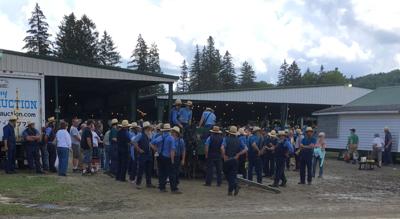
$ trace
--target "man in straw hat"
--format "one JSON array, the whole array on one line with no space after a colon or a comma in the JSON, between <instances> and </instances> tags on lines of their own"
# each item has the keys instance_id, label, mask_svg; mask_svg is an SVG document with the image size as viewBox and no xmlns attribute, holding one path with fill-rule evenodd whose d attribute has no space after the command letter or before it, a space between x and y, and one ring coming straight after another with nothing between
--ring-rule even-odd
<instances>
[{"instance_id":1,"label":"man in straw hat","mask_svg":"<svg viewBox=\"0 0 400 219\"><path fill-rule=\"evenodd\" d=\"M25 142L25 147L27 156L28 164L30 170L36 170L36 173L40 174L44 173L42 170L40 161L39 148L40 135L38 130L36 129L35 128L35 123L31 121L27 121L27 128L23 131L22 135Z\"/></svg>"},{"instance_id":2,"label":"man in straw hat","mask_svg":"<svg viewBox=\"0 0 400 219\"><path fill-rule=\"evenodd\" d=\"M207 107L203 113L202 114L201 118L199 122L199 127L202 127L204 125L205 128L210 129L215 125L216 121L216 115L214 114L214 110L208 107Z\"/></svg>"},{"instance_id":3,"label":"man in straw hat","mask_svg":"<svg viewBox=\"0 0 400 219\"><path fill-rule=\"evenodd\" d=\"M170 112L170 121L173 126L178 126L182 128L182 125L180 121L180 112L182 104L182 101L180 99L176 99L175 103L173 107Z\"/></svg>"},{"instance_id":4,"label":"man in straw hat","mask_svg":"<svg viewBox=\"0 0 400 219\"><path fill-rule=\"evenodd\" d=\"M128 167L128 163L130 156L129 150L130 146L131 140L129 132L129 129L131 125L128 120L123 120L121 123L121 128L118 132L117 135L118 155L117 169L116 180L121 182L125 182L126 180L126 175Z\"/></svg>"},{"instance_id":5,"label":"man in straw hat","mask_svg":"<svg viewBox=\"0 0 400 219\"><path fill-rule=\"evenodd\" d=\"M118 148L117 143L118 123L118 119L115 118L111 120L111 128L108 136L109 146L107 150L106 148L106 161L105 168L106 174L107 174L111 177L112 177L116 176L117 170L118 152L117 154Z\"/></svg>"},{"instance_id":6,"label":"man in straw hat","mask_svg":"<svg viewBox=\"0 0 400 219\"><path fill-rule=\"evenodd\" d=\"M273 130L269 133L268 134L268 138L265 139L263 148L265 152L264 159L264 173L266 177L273 177L273 176L275 173L275 164L274 149L276 146L278 142L278 140L277 135L275 130Z\"/></svg>"},{"instance_id":7,"label":"man in straw hat","mask_svg":"<svg viewBox=\"0 0 400 219\"><path fill-rule=\"evenodd\" d=\"M251 182L253 179L253 171L255 170L257 178L257 183L262 183L262 156L264 152L263 145L263 138L261 134L261 128L255 126L252 131L253 133L249 140L248 157L248 178Z\"/></svg>"},{"instance_id":8,"label":"man in straw hat","mask_svg":"<svg viewBox=\"0 0 400 219\"><path fill-rule=\"evenodd\" d=\"M137 177L138 165L137 160L136 158L134 144L130 144L129 152L130 154L128 164L128 170L129 180L131 183L135 183L136 175ZM132 122L132 123L130 126L129 134L129 138L130 138L132 142L135 137L137 135L142 132L142 128L136 123L138 122Z\"/></svg>"},{"instance_id":9,"label":"man in straw hat","mask_svg":"<svg viewBox=\"0 0 400 219\"><path fill-rule=\"evenodd\" d=\"M384 144L385 142L384 149L384 163L385 165L389 165L392 164L392 135L389 129L389 127L385 127L384 129L385 137Z\"/></svg>"},{"instance_id":10,"label":"man in straw hat","mask_svg":"<svg viewBox=\"0 0 400 219\"><path fill-rule=\"evenodd\" d=\"M223 140L223 137L222 132L218 126L214 126L210 131L211 135L206 139L205 146L206 169L205 187L206 186L211 186L213 177L213 172L215 166L216 171L217 181L217 186L220 186L222 182L222 165L221 148Z\"/></svg>"},{"instance_id":11,"label":"man in straw hat","mask_svg":"<svg viewBox=\"0 0 400 219\"><path fill-rule=\"evenodd\" d=\"M244 154L240 156L239 160L238 173L241 174L244 179L248 178L247 177L246 162L247 154ZM245 128L239 128L239 139L242 143L248 147L249 147L249 140L248 133Z\"/></svg>"},{"instance_id":12,"label":"man in straw hat","mask_svg":"<svg viewBox=\"0 0 400 219\"><path fill-rule=\"evenodd\" d=\"M133 144L137 153L138 171L136 181L136 188L141 190L141 185L143 174L145 174L146 180L146 188L155 188L152 184L151 180L153 165L152 151L151 148L150 143L152 136L152 131L153 127L151 126L150 122L146 121L143 125L142 131L136 135L133 139Z\"/></svg>"},{"instance_id":13,"label":"man in straw hat","mask_svg":"<svg viewBox=\"0 0 400 219\"><path fill-rule=\"evenodd\" d=\"M3 150L6 151L7 163L6 161L5 172L8 174L12 174L16 173L15 170L15 166L16 146L15 127L16 127L17 117L13 115L9 119L9 120L8 124L3 127L3 135L2 139L4 144L4 146Z\"/></svg>"},{"instance_id":14,"label":"man in straw hat","mask_svg":"<svg viewBox=\"0 0 400 219\"><path fill-rule=\"evenodd\" d=\"M186 157L186 148L185 143L182 137L181 129L177 126L174 126L171 130L171 134L175 140L175 144L176 148L175 153L175 157L174 155L175 160L173 165L174 173L176 177L175 178L177 186L179 185L180 181L179 182L180 168L182 166L184 166Z\"/></svg>"},{"instance_id":15,"label":"man in straw hat","mask_svg":"<svg viewBox=\"0 0 400 219\"><path fill-rule=\"evenodd\" d=\"M247 152L247 147L239 140L238 135L239 135L238 130L236 126L231 126L227 132L228 135L223 140L221 148L221 152L223 156L225 169L226 173L226 177L228 181L228 195L231 196L233 192L234 196L238 195L240 189L237 183L237 179L238 161L239 157Z\"/></svg>"},{"instance_id":16,"label":"man in straw hat","mask_svg":"<svg viewBox=\"0 0 400 219\"><path fill-rule=\"evenodd\" d=\"M50 117L49 119L48 117L48 124L45 130L45 140L44 138L45 143L47 146L49 157L49 170L52 172L57 172L57 170L55 167L55 162L57 157L56 146L53 142L54 142L55 136L55 119L54 117Z\"/></svg>"},{"instance_id":17,"label":"man in straw hat","mask_svg":"<svg viewBox=\"0 0 400 219\"><path fill-rule=\"evenodd\" d=\"M179 115L179 119L182 126L181 128L187 129L186 128L191 125L192 115L192 111L193 105L192 101L188 101L184 104L186 107L180 109Z\"/></svg>"},{"instance_id":18,"label":"man in straw hat","mask_svg":"<svg viewBox=\"0 0 400 219\"><path fill-rule=\"evenodd\" d=\"M285 169L285 165L286 161L289 156L289 147L291 147L289 142L286 137L287 135L285 131L279 131L278 133L279 139L277 144L275 148L274 149L274 153L276 165L274 182L271 186L275 187L282 186L286 186L287 180L284 173ZM281 184L278 183L281 181Z\"/></svg>"},{"instance_id":19,"label":"man in straw hat","mask_svg":"<svg viewBox=\"0 0 400 219\"><path fill-rule=\"evenodd\" d=\"M300 148L301 150L299 155L300 157L300 180L299 184L305 184L306 176L306 168L307 170L307 181L308 185L311 185L312 181L312 164L313 150L315 146L316 142L316 140L313 136L314 132L312 128L311 127L307 127L306 131L306 135L303 139L301 143Z\"/></svg>"},{"instance_id":20,"label":"man in straw hat","mask_svg":"<svg viewBox=\"0 0 400 219\"><path fill-rule=\"evenodd\" d=\"M159 186L160 192L166 192L166 188L167 178L169 178L171 191L174 194L179 194L181 193L177 187L176 178L173 167L175 160L175 153L176 147L174 138L170 135L171 128L170 124L166 123L168 124L163 124L163 127L161 129L162 135L156 138L151 141L152 148L157 151L159 155L158 159L159 179Z\"/></svg>"}]
</instances>

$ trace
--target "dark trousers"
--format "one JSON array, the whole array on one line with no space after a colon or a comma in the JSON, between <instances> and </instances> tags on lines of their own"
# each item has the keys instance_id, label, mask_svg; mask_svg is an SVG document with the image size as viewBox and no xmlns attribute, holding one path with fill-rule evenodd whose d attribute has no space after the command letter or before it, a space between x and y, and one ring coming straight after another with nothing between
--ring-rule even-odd
<instances>
[{"instance_id":1,"label":"dark trousers","mask_svg":"<svg viewBox=\"0 0 400 219\"><path fill-rule=\"evenodd\" d=\"M136 159L132 159L131 155L130 157L129 155L129 162L128 167L129 179L132 181L136 179L138 167L137 161Z\"/></svg>"},{"instance_id":2,"label":"dark trousers","mask_svg":"<svg viewBox=\"0 0 400 219\"><path fill-rule=\"evenodd\" d=\"M206 182L205 182L207 185L211 185L214 173L214 166L216 170L217 180L217 185L221 185L222 179L222 161L220 158L216 158L212 159L213 158L208 158L206 162Z\"/></svg>"},{"instance_id":3,"label":"dark trousers","mask_svg":"<svg viewBox=\"0 0 400 219\"><path fill-rule=\"evenodd\" d=\"M47 146L49 157L49 170L55 172L57 171L55 167L55 162L57 157L57 153L56 146L52 143L48 143Z\"/></svg>"},{"instance_id":4,"label":"dark trousers","mask_svg":"<svg viewBox=\"0 0 400 219\"><path fill-rule=\"evenodd\" d=\"M305 183L305 182L306 168L307 170L307 182L311 182L312 180L312 154L310 153L305 153L300 155L300 181L301 183Z\"/></svg>"},{"instance_id":5,"label":"dark trousers","mask_svg":"<svg viewBox=\"0 0 400 219\"><path fill-rule=\"evenodd\" d=\"M180 182L179 178L180 174L181 161L181 157L179 156L175 156L175 160L173 166L174 171L175 175L175 181L177 185L178 186Z\"/></svg>"},{"instance_id":6,"label":"dark trousers","mask_svg":"<svg viewBox=\"0 0 400 219\"><path fill-rule=\"evenodd\" d=\"M176 177L175 173L171 160L171 158L165 157L164 158L161 154L159 157L159 189L161 190L165 190L166 188L166 182L168 177L169 179L171 191L176 191L178 190L176 182Z\"/></svg>"},{"instance_id":7,"label":"dark trousers","mask_svg":"<svg viewBox=\"0 0 400 219\"><path fill-rule=\"evenodd\" d=\"M264 157L264 172L267 177L273 176L275 172L275 161L274 154L270 153L267 153Z\"/></svg>"},{"instance_id":8,"label":"dark trousers","mask_svg":"<svg viewBox=\"0 0 400 219\"><path fill-rule=\"evenodd\" d=\"M40 172L41 170L40 158L39 153L39 147L36 145L27 145L26 147L26 151L28 163L29 169L34 170L32 169L36 169L36 172Z\"/></svg>"},{"instance_id":9,"label":"dark trousers","mask_svg":"<svg viewBox=\"0 0 400 219\"><path fill-rule=\"evenodd\" d=\"M237 190L237 177L238 163L236 159L230 159L224 162L225 167L224 167L228 184L228 192L233 192L236 188Z\"/></svg>"},{"instance_id":10,"label":"dark trousers","mask_svg":"<svg viewBox=\"0 0 400 219\"><path fill-rule=\"evenodd\" d=\"M138 171L136 181L136 185L141 185L143 174L145 174L146 180L146 185L151 185L151 180L153 165L153 160L147 159L139 159L138 162Z\"/></svg>"},{"instance_id":11,"label":"dark trousers","mask_svg":"<svg viewBox=\"0 0 400 219\"><path fill-rule=\"evenodd\" d=\"M42 163L43 169L44 170L48 171L49 169L49 154L47 148L47 144L43 144L45 143L41 144L40 143L39 149Z\"/></svg>"},{"instance_id":12,"label":"dark trousers","mask_svg":"<svg viewBox=\"0 0 400 219\"><path fill-rule=\"evenodd\" d=\"M242 155L239 159L238 164L238 173L241 174L244 179L247 179L246 163L246 155Z\"/></svg>"},{"instance_id":13,"label":"dark trousers","mask_svg":"<svg viewBox=\"0 0 400 219\"><path fill-rule=\"evenodd\" d=\"M116 143L112 143L111 148L111 152L110 157L111 155L110 171L112 174L117 175L118 169L118 145Z\"/></svg>"},{"instance_id":14,"label":"dark trousers","mask_svg":"<svg viewBox=\"0 0 400 219\"><path fill-rule=\"evenodd\" d=\"M249 159L248 168L248 179L251 181L253 181L253 174L254 170L255 170L257 178L257 182L260 183L262 183L262 159L259 157L255 157L257 158L253 158Z\"/></svg>"},{"instance_id":15,"label":"dark trousers","mask_svg":"<svg viewBox=\"0 0 400 219\"><path fill-rule=\"evenodd\" d=\"M383 158L384 164L389 165L387 164L392 164L392 146L391 146L387 148L386 147L384 151Z\"/></svg>"},{"instance_id":16,"label":"dark trousers","mask_svg":"<svg viewBox=\"0 0 400 219\"><path fill-rule=\"evenodd\" d=\"M16 149L15 145L8 145L7 158L6 166L5 171L7 173L15 171L15 161L16 153Z\"/></svg>"},{"instance_id":17,"label":"dark trousers","mask_svg":"<svg viewBox=\"0 0 400 219\"><path fill-rule=\"evenodd\" d=\"M287 159L285 158L276 158L275 160L276 164L275 175L274 184L277 185L278 185L279 181L282 181L283 184L285 184L287 180L284 173L285 169L285 164Z\"/></svg>"},{"instance_id":18,"label":"dark trousers","mask_svg":"<svg viewBox=\"0 0 400 219\"><path fill-rule=\"evenodd\" d=\"M299 170L300 166L300 156L295 153L294 158L295 156L295 170Z\"/></svg>"},{"instance_id":19,"label":"dark trousers","mask_svg":"<svg viewBox=\"0 0 400 219\"><path fill-rule=\"evenodd\" d=\"M117 169L116 180L121 181L126 181L126 175L128 167L129 156L129 152L127 151L118 151Z\"/></svg>"}]
</instances>

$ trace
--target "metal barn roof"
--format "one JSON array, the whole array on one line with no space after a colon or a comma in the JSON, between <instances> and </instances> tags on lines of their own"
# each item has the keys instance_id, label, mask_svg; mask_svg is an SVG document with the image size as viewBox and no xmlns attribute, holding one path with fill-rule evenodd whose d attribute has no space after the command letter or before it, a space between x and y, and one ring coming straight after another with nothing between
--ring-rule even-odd
<instances>
[{"instance_id":1,"label":"metal barn roof","mask_svg":"<svg viewBox=\"0 0 400 219\"><path fill-rule=\"evenodd\" d=\"M98 65L85 64L59 59L52 57L37 56L24 53L0 49L0 70L20 72L42 73L46 76L52 76L71 77L84 78L107 79L138 81L147 81L163 83L174 83L179 77L162 74L157 74L143 73L132 70L116 67L110 67Z\"/></svg>"},{"instance_id":2,"label":"metal barn roof","mask_svg":"<svg viewBox=\"0 0 400 219\"><path fill-rule=\"evenodd\" d=\"M343 106L339 107L334 107L318 111L312 114L317 115L327 115L350 114L361 114L392 113L400 113L400 96L399 98L400 91L400 86L395 86L391 87L384 87L378 88L372 92L353 101Z\"/></svg>"},{"instance_id":3,"label":"metal barn roof","mask_svg":"<svg viewBox=\"0 0 400 219\"><path fill-rule=\"evenodd\" d=\"M371 92L372 90L362 88L336 85L337 86L320 86L298 87L278 87L263 89L232 90L203 92L185 93L181 94L177 93L173 95L173 99L179 99L197 101L215 101L238 102L272 103L304 104L308 104L337 106L346 104ZM167 99L168 95L158 95L158 99Z\"/></svg>"}]
</instances>

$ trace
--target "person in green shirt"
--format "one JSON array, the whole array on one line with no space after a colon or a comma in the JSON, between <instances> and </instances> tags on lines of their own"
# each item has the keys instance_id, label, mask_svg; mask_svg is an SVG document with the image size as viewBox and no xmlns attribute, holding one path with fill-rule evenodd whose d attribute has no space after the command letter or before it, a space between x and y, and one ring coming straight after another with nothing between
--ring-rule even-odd
<instances>
[{"instance_id":1,"label":"person in green shirt","mask_svg":"<svg viewBox=\"0 0 400 219\"><path fill-rule=\"evenodd\" d=\"M353 165L354 163L355 165L358 158L358 153L357 151L359 142L359 138L356 134L355 135L356 131L353 127L351 130L350 128L350 135L348 138L348 144L347 142L349 156L351 157Z\"/></svg>"}]
</instances>

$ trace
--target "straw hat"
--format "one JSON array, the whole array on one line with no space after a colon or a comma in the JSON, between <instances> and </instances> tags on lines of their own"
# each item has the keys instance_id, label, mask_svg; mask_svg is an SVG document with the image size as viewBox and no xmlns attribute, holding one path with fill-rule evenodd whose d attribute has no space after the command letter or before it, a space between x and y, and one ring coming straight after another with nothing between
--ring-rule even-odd
<instances>
[{"instance_id":1,"label":"straw hat","mask_svg":"<svg viewBox=\"0 0 400 219\"><path fill-rule=\"evenodd\" d=\"M239 128L239 130L238 130L240 135L247 135L247 133L246 133L244 128Z\"/></svg>"},{"instance_id":2,"label":"straw hat","mask_svg":"<svg viewBox=\"0 0 400 219\"><path fill-rule=\"evenodd\" d=\"M313 127L307 127L306 129L306 133L309 132L314 132L312 128Z\"/></svg>"},{"instance_id":3,"label":"straw hat","mask_svg":"<svg viewBox=\"0 0 400 219\"><path fill-rule=\"evenodd\" d=\"M123 120L121 123L121 127L124 128L130 127L132 125L130 125L128 120Z\"/></svg>"},{"instance_id":4,"label":"straw hat","mask_svg":"<svg viewBox=\"0 0 400 219\"><path fill-rule=\"evenodd\" d=\"M236 126L230 126L229 130L225 132L229 133L227 134L235 135L235 136L239 135L239 134L238 130Z\"/></svg>"},{"instance_id":5,"label":"straw hat","mask_svg":"<svg viewBox=\"0 0 400 219\"><path fill-rule=\"evenodd\" d=\"M276 131L274 130L272 130L269 134L270 137L276 137L277 135Z\"/></svg>"},{"instance_id":6,"label":"straw hat","mask_svg":"<svg viewBox=\"0 0 400 219\"><path fill-rule=\"evenodd\" d=\"M324 132L320 132L318 136L321 137L325 137L326 136Z\"/></svg>"},{"instance_id":7,"label":"straw hat","mask_svg":"<svg viewBox=\"0 0 400 219\"><path fill-rule=\"evenodd\" d=\"M36 124L32 121L28 121L27 124L27 126L29 126L33 124Z\"/></svg>"},{"instance_id":8,"label":"straw hat","mask_svg":"<svg viewBox=\"0 0 400 219\"><path fill-rule=\"evenodd\" d=\"M213 112L215 111L211 108L208 107L204 110L207 111Z\"/></svg>"},{"instance_id":9,"label":"straw hat","mask_svg":"<svg viewBox=\"0 0 400 219\"><path fill-rule=\"evenodd\" d=\"M302 130L300 129L296 129L296 133L298 134L302 134Z\"/></svg>"},{"instance_id":10,"label":"straw hat","mask_svg":"<svg viewBox=\"0 0 400 219\"><path fill-rule=\"evenodd\" d=\"M17 121L18 118L14 115L12 115L9 119L9 121Z\"/></svg>"},{"instance_id":11,"label":"straw hat","mask_svg":"<svg viewBox=\"0 0 400 219\"><path fill-rule=\"evenodd\" d=\"M385 126L384 129L384 131L389 131L389 127L387 126Z\"/></svg>"},{"instance_id":12,"label":"straw hat","mask_svg":"<svg viewBox=\"0 0 400 219\"><path fill-rule=\"evenodd\" d=\"M182 105L182 103L181 99L176 99L175 101L175 105Z\"/></svg>"},{"instance_id":13,"label":"straw hat","mask_svg":"<svg viewBox=\"0 0 400 219\"><path fill-rule=\"evenodd\" d=\"M55 117L50 117L49 119L48 117L48 122L54 122L55 121Z\"/></svg>"},{"instance_id":14,"label":"straw hat","mask_svg":"<svg viewBox=\"0 0 400 219\"><path fill-rule=\"evenodd\" d=\"M179 136L180 134L180 128L178 126L174 126L171 130L171 132L174 132L178 134Z\"/></svg>"},{"instance_id":15,"label":"straw hat","mask_svg":"<svg viewBox=\"0 0 400 219\"><path fill-rule=\"evenodd\" d=\"M151 126L150 122L146 121L143 123L143 128L146 128Z\"/></svg>"},{"instance_id":16,"label":"straw hat","mask_svg":"<svg viewBox=\"0 0 400 219\"><path fill-rule=\"evenodd\" d=\"M138 126L137 122L133 122L131 125L131 128L138 128Z\"/></svg>"},{"instance_id":17,"label":"straw hat","mask_svg":"<svg viewBox=\"0 0 400 219\"><path fill-rule=\"evenodd\" d=\"M254 133L258 131L261 131L261 128L257 126L254 126L252 130L253 134Z\"/></svg>"},{"instance_id":18,"label":"straw hat","mask_svg":"<svg viewBox=\"0 0 400 219\"><path fill-rule=\"evenodd\" d=\"M285 136L288 134L284 131L278 131L278 136Z\"/></svg>"},{"instance_id":19,"label":"straw hat","mask_svg":"<svg viewBox=\"0 0 400 219\"><path fill-rule=\"evenodd\" d=\"M170 131L171 129L171 127L169 123L165 123L165 125L164 123L161 129L159 129L163 132L166 131Z\"/></svg>"},{"instance_id":20,"label":"straw hat","mask_svg":"<svg viewBox=\"0 0 400 219\"><path fill-rule=\"evenodd\" d=\"M192 101L188 101L184 104L187 106L193 106L193 105Z\"/></svg>"},{"instance_id":21,"label":"straw hat","mask_svg":"<svg viewBox=\"0 0 400 219\"><path fill-rule=\"evenodd\" d=\"M118 123L118 119L115 118L111 120L111 125L119 124Z\"/></svg>"},{"instance_id":22,"label":"straw hat","mask_svg":"<svg viewBox=\"0 0 400 219\"><path fill-rule=\"evenodd\" d=\"M213 127L210 131L210 132L215 133L221 134L223 132L221 131L219 126L213 126Z\"/></svg>"}]
</instances>

